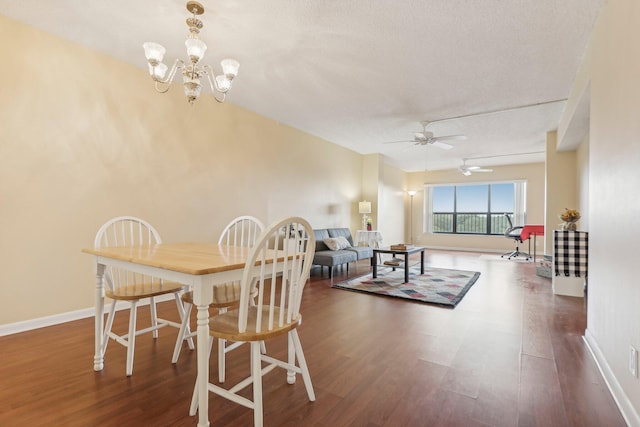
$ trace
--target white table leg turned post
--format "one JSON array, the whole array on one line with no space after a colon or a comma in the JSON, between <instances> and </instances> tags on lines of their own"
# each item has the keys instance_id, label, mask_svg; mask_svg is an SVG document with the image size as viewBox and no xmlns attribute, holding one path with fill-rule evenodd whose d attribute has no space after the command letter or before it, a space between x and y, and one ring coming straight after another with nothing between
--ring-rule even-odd
<instances>
[{"instance_id":1,"label":"white table leg turned post","mask_svg":"<svg viewBox=\"0 0 640 427\"><path fill-rule=\"evenodd\" d=\"M197 349L197 382L196 386L198 391L198 427L207 427L210 425L208 417L208 410L209 394L208 390L209 374L209 305L212 301L213 292L211 286L201 284L193 287L194 304L197 308L197 341L196 345Z\"/></svg>"},{"instance_id":2,"label":"white table leg turned post","mask_svg":"<svg viewBox=\"0 0 640 427\"><path fill-rule=\"evenodd\" d=\"M104 365L104 343L105 337L103 336L104 332L104 279L105 265L97 264L96 271L95 300L95 327L94 336L95 342L94 365L94 371L99 371L103 369Z\"/></svg>"}]
</instances>

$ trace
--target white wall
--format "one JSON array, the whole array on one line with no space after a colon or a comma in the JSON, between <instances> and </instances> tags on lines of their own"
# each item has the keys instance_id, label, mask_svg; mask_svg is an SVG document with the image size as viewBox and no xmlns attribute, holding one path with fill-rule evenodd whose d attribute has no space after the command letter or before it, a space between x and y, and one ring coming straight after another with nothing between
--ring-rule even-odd
<instances>
[{"instance_id":1,"label":"white wall","mask_svg":"<svg viewBox=\"0 0 640 427\"><path fill-rule=\"evenodd\" d=\"M588 317L586 336L630 425L640 427L640 380L630 374L628 367L630 345L640 350L640 281L638 277L638 240L640 236L640 200L638 196L640 181L640 27L640 2L636 0L612 0L605 3L590 42L591 70L591 108L589 146L589 166L588 225L590 235Z\"/></svg>"}]
</instances>

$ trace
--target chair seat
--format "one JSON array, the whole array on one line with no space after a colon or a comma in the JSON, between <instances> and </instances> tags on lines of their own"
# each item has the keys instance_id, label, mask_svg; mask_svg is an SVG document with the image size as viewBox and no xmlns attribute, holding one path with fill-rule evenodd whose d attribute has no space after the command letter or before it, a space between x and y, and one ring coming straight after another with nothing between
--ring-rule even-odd
<instances>
[{"instance_id":1,"label":"chair seat","mask_svg":"<svg viewBox=\"0 0 640 427\"><path fill-rule=\"evenodd\" d=\"M267 330L269 311L269 306L264 306L261 313L262 319L263 331L257 333L255 326L259 313L257 307L249 307L247 321L247 331L241 334L238 330L238 324L239 310L235 309L211 318L209 323L210 331L210 335L216 338L232 341L250 342L251 341L262 341L284 334L297 327L301 322L301 316L290 323L285 323L282 327L274 326L272 330ZM280 310L275 307L274 316L274 322L277 322Z\"/></svg>"},{"instance_id":2,"label":"chair seat","mask_svg":"<svg viewBox=\"0 0 640 427\"><path fill-rule=\"evenodd\" d=\"M241 288L239 283L228 283L223 285L218 285L213 287L213 302L208 306L211 308L219 308L236 307L240 299ZM182 297L183 302L194 305L193 298L193 291L188 291L183 294Z\"/></svg>"},{"instance_id":3,"label":"chair seat","mask_svg":"<svg viewBox=\"0 0 640 427\"><path fill-rule=\"evenodd\" d=\"M109 298L116 300L136 300L144 298L154 297L166 294L174 293L183 289L183 285L175 282L168 282L151 282L122 286L119 287L113 291L109 290L105 290L105 295Z\"/></svg>"}]
</instances>

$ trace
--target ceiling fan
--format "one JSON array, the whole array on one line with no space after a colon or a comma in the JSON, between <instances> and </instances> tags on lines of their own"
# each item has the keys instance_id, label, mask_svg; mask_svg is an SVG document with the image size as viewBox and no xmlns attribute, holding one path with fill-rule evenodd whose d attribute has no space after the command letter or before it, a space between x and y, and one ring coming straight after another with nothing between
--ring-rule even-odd
<instances>
[{"instance_id":1,"label":"ceiling fan","mask_svg":"<svg viewBox=\"0 0 640 427\"><path fill-rule=\"evenodd\" d=\"M454 146L441 141L456 140L462 140L467 139L465 135L436 136L431 132L426 130L426 128L430 122L426 121L420 122L423 127L423 131L415 133L413 140L405 140L384 142L385 144L392 143L399 143L412 142L416 145L431 145L448 150Z\"/></svg>"},{"instance_id":2,"label":"ceiling fan","mask_svg":"<svg viewBox=\"0 0 640 427\"><path fill-rule=\"evenodd\" d=\"M461 173L466 176L470 176L472 173L481 172L493 172L493 169L486 169L482 168L479 166L467 165L466 163L466 159L463 159L463 164L458 168Z\"/></svg>"}]
</instances>

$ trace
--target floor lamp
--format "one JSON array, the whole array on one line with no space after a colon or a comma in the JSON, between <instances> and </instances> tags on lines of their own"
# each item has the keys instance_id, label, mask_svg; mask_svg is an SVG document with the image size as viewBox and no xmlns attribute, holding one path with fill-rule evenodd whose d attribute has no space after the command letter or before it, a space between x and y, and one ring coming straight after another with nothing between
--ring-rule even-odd
<instances>
[{"instance_id":1,"label":"floor lamp","mask_svg":"<svg viewBox=\"0 0 640 427\"><path fill-rule=\"evenodd\" d=\"M367 201L363 201L359 202L359 213L363 215L363 220L362 218L363 223L362 230L366 230L366 224L367 214L371 213L371 202Z\"/></svg>"},{"instance_id":2,"label":"floor lamp","mask_svg":"<svg viewBox=\"0 0 640 427\"><path fill-rule=\"evenodd\" d=\"M413 224L412 218L413 206L413 199L417 192L413 190L410 190L406 192L410 195L410 244L413 244L413 230L412 232Z\"/></svg>"}]
</instances>

